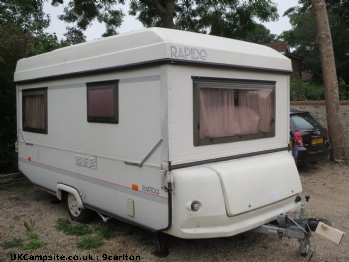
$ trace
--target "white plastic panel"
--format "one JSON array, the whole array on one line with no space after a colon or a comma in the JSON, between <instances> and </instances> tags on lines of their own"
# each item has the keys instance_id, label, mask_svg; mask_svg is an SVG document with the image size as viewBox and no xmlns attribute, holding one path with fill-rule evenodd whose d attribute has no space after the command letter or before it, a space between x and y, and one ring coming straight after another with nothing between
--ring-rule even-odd
<instances>
[{"instance_id":1,"label":"white plastic panel","mask_svg":"<svg viewBox=\"0 0 349 262\"><path fill-rule=\"evenodd\" d=\"M171 66L171 75L168 94L169 100L168 104L169 112L168 120L169 130L169 159L173 166L194 162L248 154L283 148L287 148L289 140L289 76L271 73L216 69L206 68L195 68L187 66ZM193 125L194 121L193 90L193 76L227 79L245 79L265 81L275 81L275 136L271 137L210 145L194 146L194 132Z\"/></svg>"},{"instance_id":2,"label":"white plastic panel","mask_svg":"<svg viewBox=\"0 0 349 262\"><path fill-rule=\"evenodd\" d=\"M302 191L297 169L292 156L285 152L280 152L245 158L227 162L210 166L210 168L216 172L220 180L224 196L226 209L228 216L233 216L263 207L281 201L299 193Z\"/></svg>"},{"instance_id":3,"label":"white plastic panel","mask_svg":"<svg viewBox=\"0 0 349 262\"><path fill-rule=\"evenodd\" d=\"M166 233L183 238L207 238L232 236L252 229L275 220L277 215L298 209L300 204L295 202L296 195L302 190L298 172L292 157L286 151L272 154L255 156L247 158L228 161L215 164L208 164L179 169L172 171L174 186L174 191L172 195L173 210L172 215L172 226ZM199 211L193 211L190 207L193 202L199 203ZM251 204L251 208L247 207Z\"/></svg>"},{"instance_id":4,"label":"white plastic panel","mask_svg":"<svg viewBox=\"0 0 349 262\"><path fill-rule=\"evenodd\" d=\"M100 39L76 45L58 49L48 53L20 60L17 65L15 76L15 81L23 81L37 78L61 75L94 70L98 70L135 64L164 59L169 59L240 66L245 67L252 67L278 70L285 71L292 71L290 60L271 48L264 46L232 39L202 34L170 29L158 28L150 28Z\"/></svg>"}]
</instances>

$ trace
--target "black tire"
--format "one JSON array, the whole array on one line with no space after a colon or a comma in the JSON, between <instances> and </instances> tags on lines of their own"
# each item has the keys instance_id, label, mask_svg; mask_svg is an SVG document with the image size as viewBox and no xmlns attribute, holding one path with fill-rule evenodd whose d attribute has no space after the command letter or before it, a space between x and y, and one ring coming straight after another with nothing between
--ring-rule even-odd
<instances>
[{"instance_id":1,"label":"black tire","mask_svg":"<svg viewBox=\"0 0 349 262\"><path fill-rule=\"evenodd\" d=\"M82 222L88 222L94 219L96 213L94 211L87 209L83 209L78 207L77 199L76 199L75 195L74 195L70 193L66 193L65 197L68 213L70 217L73 221Z\"/></svg>"}]
</instances>

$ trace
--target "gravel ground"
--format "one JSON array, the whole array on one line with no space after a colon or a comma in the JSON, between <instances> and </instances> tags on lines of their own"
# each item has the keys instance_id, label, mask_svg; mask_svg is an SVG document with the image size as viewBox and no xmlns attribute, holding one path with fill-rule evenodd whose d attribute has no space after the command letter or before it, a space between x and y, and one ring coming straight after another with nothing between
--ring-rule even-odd
<instances>
[{"instance_id":1,"label":"gravel ground","mask_svg":"<svg viewBox=\"0 0 349 262\"><path fill-rule=\"evenodd\" d=\"M14 257L14 255L26 254L31 255L57 255L74 256L70 261L76 258L92 258L96 261L115 259L114 261L130 261L126 256L139 255L142 261L243 261L308 261L309 258L300 257L298 250L299 246L297 240L264 235L250 232L227 238L195 240L185 240L172 237L168 237L170 255L164 258L159 258L153 255L156 245L155 235L147 231L116 220L110 220L106 225L98 219L88 225L94 231L103 224L109 228L112 233L112 238L104 241L103 246L90 250L81 250L76 247L76 243L82 237L69 236L54 228L58 219L68 219L67 212L63 203L55 204L51 203L52 195L36 188L28 182L17 183L0 186L0 244L18 237L28 242L24 222L36 221L33 228L39 235L41 241L47 242L45 246L35 250L23 250L19 248L5 249L0 245L0 261L21 261L21 257ZM342 163L334 164L327 162L323 162L316 165L307 166L299 169L303 187L302 197L310 194L311 198L307 208L308 217L320 217L329 219L333 226L345 232L349 232L349 164ZM349 242L346 235L340 246L314 233L311 239L313 255L311 261L349 261ZM105 257L115 255L124 257Z\"/></svg>"}]
</instances>

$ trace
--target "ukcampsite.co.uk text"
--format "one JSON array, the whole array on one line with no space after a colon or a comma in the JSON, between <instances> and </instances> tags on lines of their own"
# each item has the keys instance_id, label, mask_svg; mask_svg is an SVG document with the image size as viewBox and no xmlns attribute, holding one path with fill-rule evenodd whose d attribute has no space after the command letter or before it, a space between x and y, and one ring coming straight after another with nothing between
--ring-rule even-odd
<instances>
[{"instance_id":1,"label":"ukcampsite.co.uk text","mask_svg":"<svg viewBox=\"0 0 349 262\"><path fill-rule=\"evenodd\" d=\"M92 254L84 255L69 255L71 256L55 254L51 255L41 255L19 254L10 254L10 259L14 261L43 261L41 262L50 261L137 261L141 260L141 259L140 255L130 255L126 254L116 255L109 255L105 254L99 255L90 255Z\"/></svg>"}]
</instances>

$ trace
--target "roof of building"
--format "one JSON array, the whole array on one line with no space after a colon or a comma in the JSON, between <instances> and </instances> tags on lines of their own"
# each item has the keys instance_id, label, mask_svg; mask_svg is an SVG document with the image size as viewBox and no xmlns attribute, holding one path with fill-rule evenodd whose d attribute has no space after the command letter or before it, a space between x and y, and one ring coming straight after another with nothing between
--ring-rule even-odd
<instances>
[{"instance_id":1,"label":"roof of building","mask_svg":"<svg viewBox=\"0 0 349 262\"><path fill-rule=\"evenodd\" d=\"M282 41L284 42L279 42L271 43L263 44L265 45L272 48L277 51L283 53L290 53L290 49L287 41Z\"/></svg>"}]
</instances>

